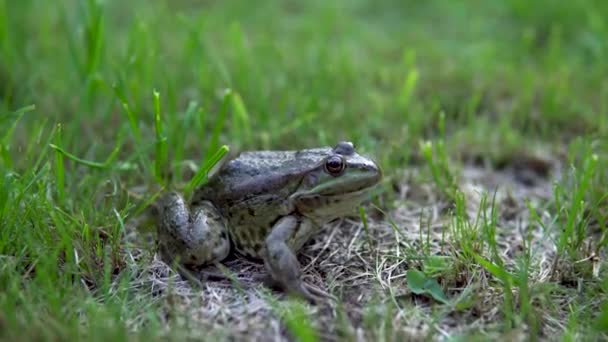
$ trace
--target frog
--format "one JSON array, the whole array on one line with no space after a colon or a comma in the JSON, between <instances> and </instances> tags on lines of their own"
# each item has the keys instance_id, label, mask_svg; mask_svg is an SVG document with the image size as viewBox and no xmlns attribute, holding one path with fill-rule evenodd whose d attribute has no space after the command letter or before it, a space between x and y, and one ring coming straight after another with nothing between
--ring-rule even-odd
<instances>
[{"instance_id":1,"label":"frog","mask_svg":"<svg viewBox=\"0 0 608 342\"><path fill-rule=\"evenodd\" d=\"M158 248L161 258L168 263L174 262L189 269L220 263L233 251L248 258L262 260L272 282L286 292L317 304L323 296L316 293L302 279L302 270L296 255L301 248L329 222L354 213L356 208L369 198L372 189L382 180L382 173L378 165L370 158L357 153L352 142L342 141L331 147L320 147L288 151L246 151L225 162L209 177L207 182L194 191L189 202L177 191L168 191L161 199L158 205L157 228Z\"/></svg>"}]
</instances>

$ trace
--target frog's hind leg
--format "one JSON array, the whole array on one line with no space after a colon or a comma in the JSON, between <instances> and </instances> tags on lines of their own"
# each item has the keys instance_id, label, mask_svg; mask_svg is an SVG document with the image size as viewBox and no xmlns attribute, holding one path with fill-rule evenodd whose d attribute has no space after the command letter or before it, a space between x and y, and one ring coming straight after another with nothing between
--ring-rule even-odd
<instances>
[{"instance_id":1,"label":"frog's hind leg","mask_svg":"<svg viewBox=\"0 0 608 342\"><path fill-rule=\"evenodd\" d=\"M160 255L165 262L170 263L176 261L180 264L187 266L199 266L218 262L226 258L230 250L230 245L227 228L224 220L215 206L210 201L203 201L189 208L181 195L171 192L162 197L158 206L158 222L157 227Z\"/></svg>"}]
</instances>

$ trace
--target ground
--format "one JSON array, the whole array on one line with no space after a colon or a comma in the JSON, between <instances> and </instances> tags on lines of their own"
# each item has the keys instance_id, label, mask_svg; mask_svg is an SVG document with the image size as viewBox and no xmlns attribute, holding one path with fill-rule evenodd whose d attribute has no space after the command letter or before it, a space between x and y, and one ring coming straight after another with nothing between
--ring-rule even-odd
<instances>
[{"instance_id":1,"label":"ground","mask_svg":"<svg viewBox=\"0 0 608 342\"><path fill-rule=\"evenodd\" d=\"M51 2L0 0L0 167L3 175L0 199L0 338L8 340L126 339L317 340L489 340L599 340L608 337L606 257L608 204L608 43L608 7L604 2L581 0L568 2L511 0L499 2L385 1L258 1L254 3L226 1L61 1ZM332 293L338 300L310 306L263 284L264 265L238 256L184 278L157 258L154 225L143 219L161 188L172 188L190 194L223 153L265 149L293 149L332 145L341 140L354 141L360 153L374 157L385 177L368 202L353 210L353 215L328 224L299 254L306 280ZM207 276L220 271L230 279Z\"/></svg>"},{"instance_id":2,"label":"ground","mask_svg":"<svg viewBox=\"0 0 608 342\"><path fill-rule=\"evenodd\" d=\"M469 310L447 309L439 314L432 311L432 302L425 298L413 295L406 285L406 271L412 267L420 267L420 261L425 255L445 256L448 268L454 266L450 259L458 247L445 242L457 238L449 228L449 219L440 213L450 206L449 201L439 198L429 184L403 182L396 200L401 204L388 212L368 221L368 234L359 220L344 219L333 223L301 252L300 258L308 281L328 289L340 298L339 304L329 302L310 308L310 313L320 318L311 322L323 338L333 340L336 336L366 340L383 336L390 340L423 339L436 334L440 337L455 336L473 332L478 329L494 325L501 312L499 305L503 295L483 270L453 274L457 279L444 279L447 292L464 295L460 302L471 301ZM226 334L226 325L231 325L230 334L243 338L271 339L284 333L272 301L268 301L269 289L265 289L258 276L265 273L263 265L239 256L224 263L234 279L207 280L202 284L194 284L174 272L154 254L154 262L141 271L141 280L156 293L171 295L173 307L165 311L168 320L183 320L195 325L205 324L204 333ZM536 203L543 203L551 199L551 178L541 176L529 185L530 177L523 181L513 170L500 172L479 167L469 166L463 170L463 178L460 187L466 195L467 203L465 210L468 218L474 219L480 211L482 193L496 191L496 205L499 230L497 240L499 252L510 268L522 256L528 243L535 254L531 256L529 280L533 283L543 283L549 281L556 254L554 245L550 241L551 233L532 228L529 239L524 231L530 219L526 207L517 205L526 200ZM555 338L561 331L560 316L567 314L565 306L553 312L538 312L540 320L544 321L543 336ZM360 328L368 312L370 303L374 303L372 310L384 312L393 327L378 326L368 331ZM462 294L463 289L473 285L483 292ZM201 272L219 273L216 267L206 267ZM142 251L135 249L137 255L143 255ZM410 254L407 258L401 257L403 253ZM343 315L348 319L340 322Z\"/></svg>"}]
</instances>

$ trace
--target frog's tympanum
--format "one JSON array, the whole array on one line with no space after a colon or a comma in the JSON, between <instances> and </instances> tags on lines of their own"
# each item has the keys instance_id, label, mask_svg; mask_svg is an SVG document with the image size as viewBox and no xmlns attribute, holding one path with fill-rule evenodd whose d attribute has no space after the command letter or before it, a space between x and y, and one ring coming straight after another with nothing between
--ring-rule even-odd
<instances>
[{"instance_id":1,"label":"frog's tympanum","mask_svg":"<svg viewBox=\"0 0 608 342\"><path fill-rule=\"evenodd\" d=\"M272 279L289 292L313 301L318 300L301 280L301 269L295 254L325 223L352 213L381 179L380 169L373 161L356 153L351 142L340 142L333 148L319 148L296 151L270 151L246 152L224 164L201 188L196 190L189 205L179 194L173 192L166 194L159 202L158 238L161 257L168 262L176 260L184 266L197 266L219 262L227 256L232 246L238 252L246 256L263 260Z\"/></svg>"}]
</instances>

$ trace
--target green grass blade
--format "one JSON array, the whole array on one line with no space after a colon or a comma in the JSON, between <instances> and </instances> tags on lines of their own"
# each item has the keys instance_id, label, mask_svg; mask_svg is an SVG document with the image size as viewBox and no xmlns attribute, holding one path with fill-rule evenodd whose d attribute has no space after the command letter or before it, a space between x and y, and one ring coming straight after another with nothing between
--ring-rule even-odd
<instances>
[{"instance_id":1,"label":"green grass blade","mask_svg":"<svg viewBox=\"0 0 608 342\"><path fill-rule=\"evenodd\" d=\"M167 139L164 133L163 123L161 119L160 102L160 94L154 89L153 96L154 100L154 104L156 144L155 167L155 173L156 179L159 184L165 184L165 176L166 178L165 170L167 170L167 162L168 158L167 145Z\"/></svg>"},{"instance_id":2,"label":"green grass blade","mask_svg":"<svg viewBox=\"0 0 608 342\"><path fill-rule=\"evenodd\" d=\"M242 141L245 146L249 145L251 141L251 123L249 118L249 114L243 101L241 97L238 93L232 93L231 99L232 101L234 124L237 129L235 133Z\"/></svg>"},{"instance_id":3,"label":"green grass blade","mask_svg":"<svg viewBox=\"0 0 608 342\"><path fill-rule=\"evenodd\" d=\"M141 135L138 123L138 119L136 115L132 110L124 93L122 89L115 83L112 87L116 96L119 100L126 114L136 143L139 145L141 144Z\"/></svg>"},{"instance_id":4,"label":"green grass blade","mask_svg":"<svg viewBox=\"0 0 608 342\"><path fill-rule=\"evenodd\" d=\"M208 178L209 171L211 170L226 156L229 151L229 147L225 145L217 150L205 163L197 172L187 185L185 190L186 196L190 196L193 190L207 182Z\"/></svg>"},{"instance_id":5,"label":"green grass blade","mask_svg":"<svg viewBox=\"0 0 608 342\"><path fill-rule=\"evenodd\" d=\"M218 148L219 141L219 137L223 129L224 124L230 102L232 95L232 89L225 89L223 96L223 100L220 112L213 131L210 143L209 144L209 148L205 160L208 160L213 152Z\"/></svg>"},{"instance_id":6,"label":"green grass blade","mask_svg":"<svg viewBox=\"0 0 608 342\"><path fill-rule=\"evenodd\" d=\"M96 162L83 159L80 158L71 153L68 152L63 149L55 144L50 144L48 145L60 155L64 156L71 160L75 162L92 168L103 169L109 168L114 162L118 156L121 146L117 145L112 152L104 162Z\"/></svg>"},{"instance_id":7,"label":"green grass blade","mask_svg":"<svg viewBox=\"0 0 608 342\"><path fill-rule=\"evenodd\" d=\"M55 186L57 193L58 201L62 206L65 202L65 178L64 155L58 152L55 155ZM61 134L62 136L62 127L59 123L55 132L55 145L61 145L62 143Z\"/></svg>"}]
</instances>

